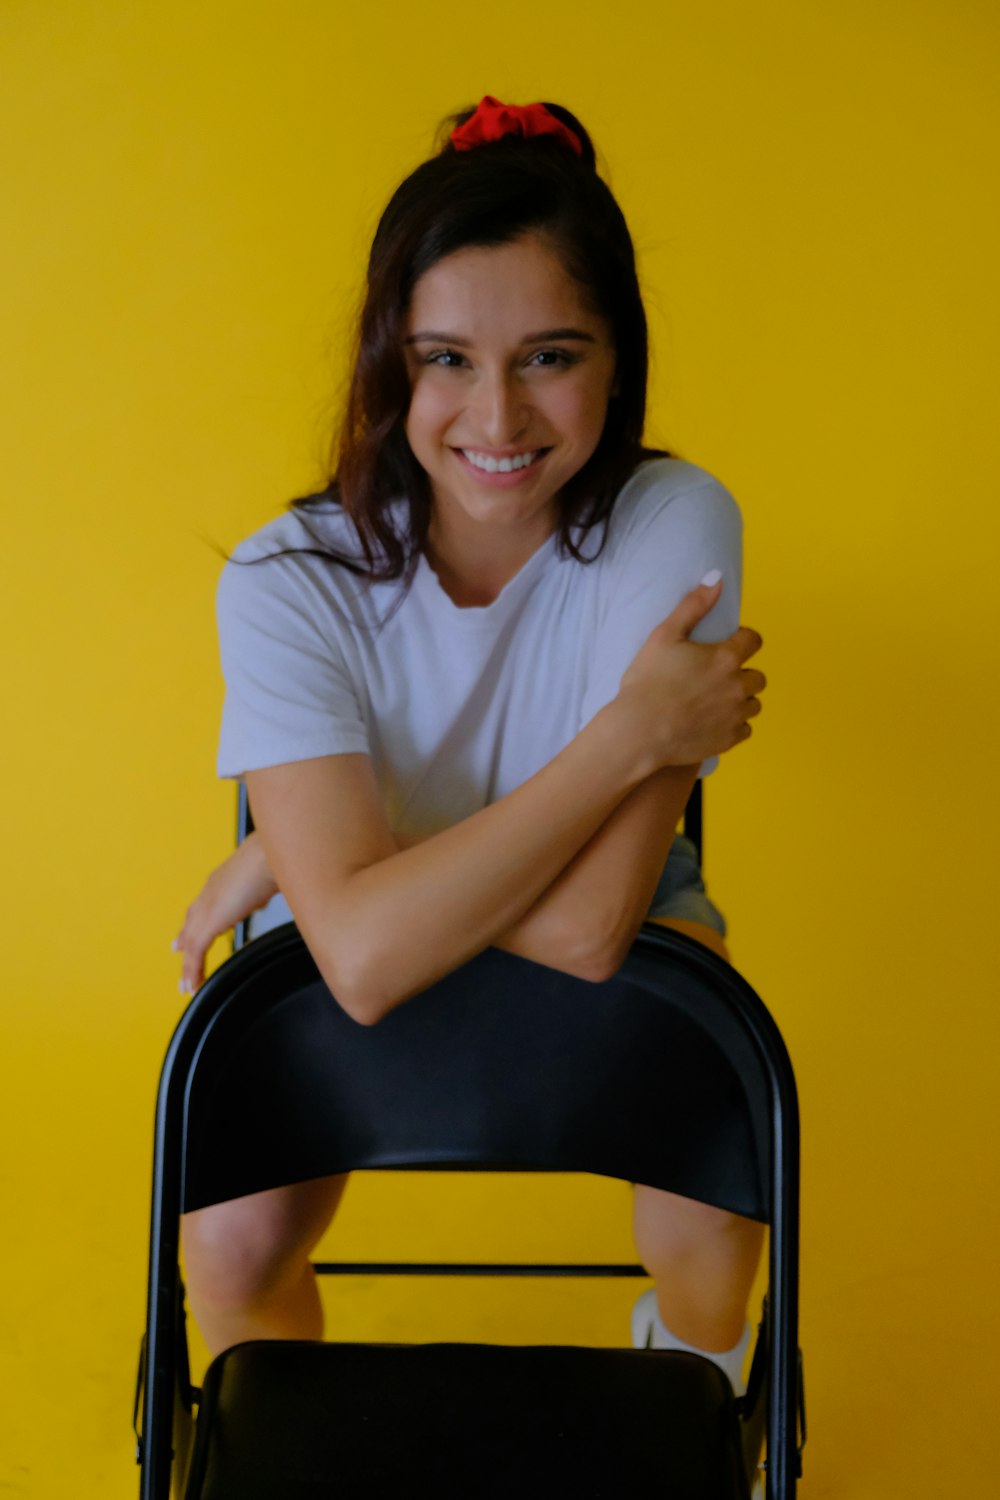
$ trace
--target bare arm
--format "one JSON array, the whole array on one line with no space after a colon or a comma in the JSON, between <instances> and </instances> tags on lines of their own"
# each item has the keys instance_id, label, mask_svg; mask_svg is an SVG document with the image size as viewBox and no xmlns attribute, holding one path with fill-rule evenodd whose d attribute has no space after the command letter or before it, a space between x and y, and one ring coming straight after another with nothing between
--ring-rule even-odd
<instances>
[{"instance_id":1,"label":"bare arm","mask_svg":"<svg viewBox=\"0 0 1000 1500\"><path fill-rule=\"evenodd\" d=\"M696 771L694 766L663 769L629 793L593 836L521 918L494 939L495 947L586 979L599 980L618 970L646 913ZM211 875L185 914L185 920L174 947L185 954L181 990L192 994L204 980L206 955L214 940L265 905L279 891L258 833L253 832ZM424 839L393 839L396 852L423 843Z\"/></svg>"},{"instance_id":2,"label":"bare arm","mask_svg":"<svg viewBox=\"0 0 1000 1500\"><path fill-rule=\"evenodd\" d=\"M594 981L606 979L620 968L647 913L679 821L697 774L697 767L665 767L631 792L526 915L496 943L507 951Z\"/></svg>"},{"instance_id":3,"label":"bare arm","mask_svg":"<svg viewBox=\"0 0 1000 1500\"><path fill-rule=\"evenodd\" d=\"M339 1002L359 1021L372 1022L488 946L520 920L627 796L651 771L647 757L610 705L543 769L504 798L417 846L398 853L386 821L371 760L363 755L329 756L248 773L247 783L257 828L273 874L323 975Z\"/></svg>"},{"instance_id":4,"label":"bare arm","mask_svg":"<svg viewBox=\"0 0 1000 1500\"><path fill-rule=\"evenodd\" d=\"M645 917L696 775L698 766L664 768L631 791L529 910L509 929L494 939L494 947L596 982L611 976L621 965Z\"/></svg>"}]
</instances>

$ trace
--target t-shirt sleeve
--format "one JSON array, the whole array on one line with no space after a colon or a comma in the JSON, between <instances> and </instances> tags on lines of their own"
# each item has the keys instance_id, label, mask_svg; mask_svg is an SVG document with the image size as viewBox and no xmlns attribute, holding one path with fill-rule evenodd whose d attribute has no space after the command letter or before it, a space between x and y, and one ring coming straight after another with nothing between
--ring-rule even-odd
<instances>
[{"instance_id":1,"label":"t-shirt sleeve","mask_svg":"<svg viewBox=\"0 0 1000 1500\"><path fill-rule=\"evenodd\" d=\"M217 590L217 617L225 694L218 757L219 776L237 778L247 771L330 754L369 751L364 717L337 632L336 614L324 605L314 583L296 565L296 558L280 558L249 565L228 561Z\"/></svg>"},{"instance_id":2,"label":"t-shirt sleeve","mask_svg":"<svg viewBox=\"0 0 1000 1500\"><path fill-rule=\"evenodd\" d=\"M581 727L617 695L622 676L653 629L669 615L684 596L713 568L722 571L723 590L717 603L691 634L694 641L713 642L727 638L739 626L742 577L742 520L738 506L726 489L710 476L701 472L697 479L682 487L662 482L645 489L621 527L607 565L607 583L595 650L591 657L581 713ZM701 776L715 769L718 756L702 763Z\"/></svg>"}]
</instances>

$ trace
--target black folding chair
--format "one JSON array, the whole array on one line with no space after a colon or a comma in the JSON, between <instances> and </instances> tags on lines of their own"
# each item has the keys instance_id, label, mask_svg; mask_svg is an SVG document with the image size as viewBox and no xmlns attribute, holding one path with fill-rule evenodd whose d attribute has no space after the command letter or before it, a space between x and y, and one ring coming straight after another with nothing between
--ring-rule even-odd
<instances>
[{"instance_id":1,"label":"black folding chair","mask_svg":"<svg viewBox=\"0 0 1000 1500\"><path fill-rule=\"evenodd\" d=\"M333 1000L291 923L247 944L207 981L181 1018L164 1065L157 1104L147 1334L137 1405L142 1500L316 1500L319 1496L560 1497L664 1495L679 1500L745 1500L765 1440L767 1496L794 1497L804 1430L797 1337L798 1129L794 1078L782 1039L761 1000L735 971L700 944L647 923L619 975L601 985L588 983L491 949L368 1029L352 1021ZM251 1342L215 1358L199 1392L190 1386L178 1252L180 1213L273 1186L352 1169L417 1168L585 1171L651 1184L769 1223L769 1288L745 1397L737 1399L721 1370L698 1356L667 1351L595 1348ZM327 1265L325 1271L402 1273L643 1274L639 1266L524 1266Z\"/></svg>"}]
</instances>

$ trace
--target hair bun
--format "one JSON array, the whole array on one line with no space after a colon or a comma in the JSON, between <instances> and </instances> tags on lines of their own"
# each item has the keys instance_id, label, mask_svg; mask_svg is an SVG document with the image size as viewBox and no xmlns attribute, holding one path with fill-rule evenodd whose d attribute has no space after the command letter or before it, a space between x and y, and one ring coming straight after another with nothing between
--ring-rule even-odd
<instances>
[{"instance_id":1,"label":"hair bun","mask_svg":"<svg viewBox=\"0 0 1000 1500\"><path fill-rule=\"evenodd\" d=\"M449 122L452 126L444 148L463 152L502 142L523 141L553 143L569 150L594 169L596 165L594 149L587 133L575 116L559 105L538 102L526 105L509 105L487 94L475 108L463 112Z\"/></svg>"}]
</instances>

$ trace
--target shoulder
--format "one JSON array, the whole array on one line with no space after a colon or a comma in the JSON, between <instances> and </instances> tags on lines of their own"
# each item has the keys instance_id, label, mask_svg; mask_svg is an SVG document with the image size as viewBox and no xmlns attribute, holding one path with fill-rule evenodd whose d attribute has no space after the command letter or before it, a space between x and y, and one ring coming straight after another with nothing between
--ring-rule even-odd
<instances>
[{"instance_id":1,"label":"shoulder","mask_svg":"<svg viewBox=\"0 0 1000 1500\"><path fill-rule=\"evenodd\" d=\"M351 521L335 503L322 500L307 508L290 508L239 543L226 562L218 582L217 601L220 620L267 611L298 610L321 617L324 606L352 614L363 607L366 581L337 559L364 560Z\"/></svg>"},{"instance_id":2,"label":"shoulder","mask_svg":"<svg viewBox=\"0 0 1000 1500\"><path fill-rule=\"evenodd\" d=\"M632 543L652 529L676 531L691 527L723 527L740 531L742 523L739 507L727 488L707 470L687 461L671 458L654 458L639 465L617 496L609 521L608 546L613 552Z\"/></svg>"},{"instance_id":3,"label":"shoulder","mask_svg":"<svg viewBox=\"0 0 1000 1500\"><path fill-rule=\"evenodd\" d=\"M317 498L317 502L307 508L291 507L242 540L233 550L230 560L238 564L254 562L292 552L305 555L301 549L330 550L352 554L358 552L358 545L350 521L335 503Z\"/></svg>"}]
</instances>

